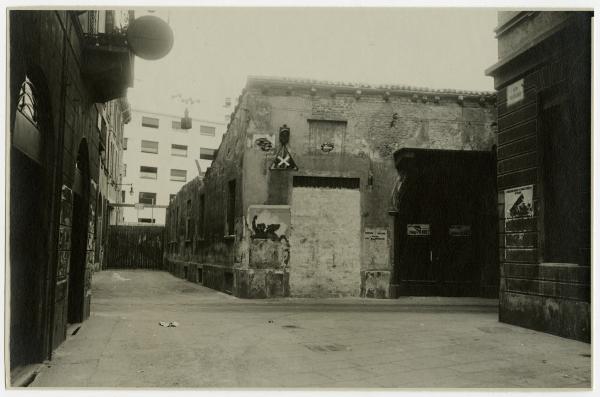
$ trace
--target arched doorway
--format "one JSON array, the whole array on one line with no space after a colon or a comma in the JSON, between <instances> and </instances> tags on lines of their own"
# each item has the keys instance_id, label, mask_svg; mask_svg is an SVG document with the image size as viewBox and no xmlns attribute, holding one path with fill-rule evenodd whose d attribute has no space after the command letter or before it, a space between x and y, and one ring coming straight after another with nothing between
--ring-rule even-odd
<instances>
[{"instance_id":1,"label":"arched doorway","mask_svg":"<svg viewBox=\"0 0 600 397\"><path fill-rule=\"evenodd\" d=\"M88 149L86 140L82 139L79 146L75 167L73 187L73 207L72 236L68 291L68 307L67 322L71 324L83 321L84 317L86 258L87 251L90 178Z\"/></svg>"},{"instance_id":2,"label":"arched doorway","mask_svg":"<svg viewBox=\"0 0 600 397\"><path fill-rule=\"evenodd\" d=\"M52 212L53 169L55 165L49 103L43 77L32 69L20 76L13 76L15 84L12 88L16 98L11 109L10 188L9 270L10 274L10 362L11 368L43 360L46 354L49 315L51 302L48 296L50 262L51 258L49 246Z\"/></svg>"}]
</instances>

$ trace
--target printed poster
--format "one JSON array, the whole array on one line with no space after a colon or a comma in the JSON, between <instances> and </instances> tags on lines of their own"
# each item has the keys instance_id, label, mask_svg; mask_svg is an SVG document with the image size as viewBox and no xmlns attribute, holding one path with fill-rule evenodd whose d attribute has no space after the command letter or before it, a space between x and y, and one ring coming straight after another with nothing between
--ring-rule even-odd
<instances>
[{"instance_id":1,"label":"printed poster","mask_svg":"<svg viewBox=\"0 0 600 397\"><path fill-rule=\"evenodd\" d=\"M528 217L533 217L533 185L526 186L515 188L505 190L505 218L508 219Z\"/></svg>"}]
</instances>

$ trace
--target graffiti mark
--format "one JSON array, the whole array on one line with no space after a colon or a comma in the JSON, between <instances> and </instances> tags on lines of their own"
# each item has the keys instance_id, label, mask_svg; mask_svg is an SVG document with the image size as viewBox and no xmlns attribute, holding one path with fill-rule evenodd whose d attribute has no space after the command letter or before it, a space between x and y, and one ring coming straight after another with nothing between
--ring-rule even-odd
<instances>
[{"instance_id":1,"label":"graffiti mark","mask_svg":"<svg viewBox=\"0 0 600 397\"><path fill-rule=\"evenodd\" d=\"M266 138L263 137L256 140L255 143L262 151L270 151L272 148L272 142L270 141Z\"/></svg>"}]
</instances>

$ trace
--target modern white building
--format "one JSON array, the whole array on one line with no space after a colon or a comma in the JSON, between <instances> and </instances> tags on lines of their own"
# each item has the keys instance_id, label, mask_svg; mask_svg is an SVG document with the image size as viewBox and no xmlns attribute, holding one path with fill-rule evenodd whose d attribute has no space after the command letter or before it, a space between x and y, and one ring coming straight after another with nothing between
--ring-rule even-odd
<instances>
[{"instance_id":1,"label":"modern white building","mask_svg":"<svg viewBox=\"0 0 600 397\"><path fill-rule=\"evenodd\" d=\"M226 129L226 124L222 122L205 120L191 117L192 122L191 129L181 129L181 120L185 112L177 115L154 112L133 108L131 114L131 121L125 126L121 195L124 203L135 207L124 207L120 224L134 224L143 223L164 224L166 207L170 200L185 183L197 177L202 178L206 170L210 165Z\"/></svg>"}]
</instances>

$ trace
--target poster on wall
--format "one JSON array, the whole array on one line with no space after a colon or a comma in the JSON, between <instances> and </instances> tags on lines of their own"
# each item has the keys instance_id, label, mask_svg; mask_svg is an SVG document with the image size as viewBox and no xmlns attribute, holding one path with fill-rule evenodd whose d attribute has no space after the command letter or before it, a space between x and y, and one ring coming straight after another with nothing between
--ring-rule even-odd
<instances>
[{"instance_id":1,"label":"poster on wall","mask_svg":"<svg viewBox=\"0 0 600 397\"><path fill-rule=\"evenodd\" d=\"M505 218L508 219L528 217L533 217L533 185L529 185L516 188L508 189L504 191L505 201Z\"/></svg>"}]
</instances>

